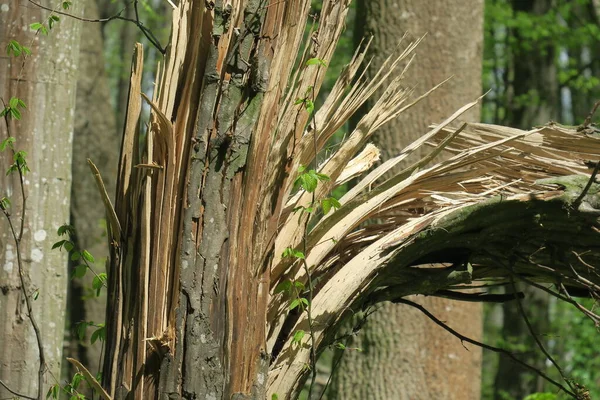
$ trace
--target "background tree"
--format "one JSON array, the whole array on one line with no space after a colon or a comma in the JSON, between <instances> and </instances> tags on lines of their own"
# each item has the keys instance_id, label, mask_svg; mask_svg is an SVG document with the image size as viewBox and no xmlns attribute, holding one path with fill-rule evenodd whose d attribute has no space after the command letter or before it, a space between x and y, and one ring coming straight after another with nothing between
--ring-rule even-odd
<instances>
[{"instance_id":1,"label":"background tree","mask_svg":"<svg viewBox=\"0 0 600 400\"><path fill-rule=\"evenodd\" d=\"M374 1L358 0L354 33L356 46L366 35L373 34L373 42L368 55L374 56L368 72L372 77L397 45L398 39L407 33L411 39L427 33L416 52L415 66L405 73L406 85L415 85L421 89L435 86L449 77L453 78L413 108L410 113L403 114L382 128L374 137L374 141L382 151L382 160L388 160L401 153L403 149L426 132L430 122L441 121L458 108L481 95L481 81L473 78L481 75L483 47L483 1ZM468 352L455 337L442 330L418 310L404 305L386 304L370 318L350 345L363 351L345 351L335 375L331 394L334 398L397 399L435 398L454 399L477 399L480 392L481 350L470 346ZM462 303L435 297L413 298L451 326L463 328L463 333L475 339L481 339L482 320L481 305L474 303ZM479 110L475 107L462 117L462 120L479 121ZM410 162L403 162L396 170L408 166ZM425 156L424 148L414 156ZM367 103L366 109L373 107L374 100ZM445 378L431 380L431 375Z\"/></svg>"},{"instance_id":2,"label":"background tree","mask_svg":"<svg viewBox=\"0 0 600 400\"><path fill-rule=\"evenodd\" d=\"M39 384L50 385L60 378L68 273L66 266L66 253L50 249L56 238L56 228L68 221L71 177L71 147L73 136L75 89L77 79L80 23L72 19L51 21L47 12L24 1L15 0L2 3L0 15L0 46L4 55L0 58L0 93L2 110L12 106L11 97L21 99L28 107L20 110L20 120L9 112L0 124L0 134L3 141L9 137L15 137L14 150L25 150L27 166L32 171L25 174L22 193L19 173L0 174L0 191L12 202L7 212L20 240L17 247L7 218L2 214L0 241L1 253L0 330L2 334L0 349L0 378L10 389L36 398L44 388ZM0 156L3 171L15 162L11 151L8 147ZM4 387L0 387L0 397L7 398L13 395ZM30 317L35 318L40 337L36 338ZM82 10L81 4L74 4L70 11L78 15ZM39 342L43 345L44 358L40 360ZM43 0L42 5L53 8L57 5ZM29 303L33 309L30 316Z\"/></svg>"},{"instance_id":3,"label":"background tree","mask_svg":"<svg viewBox=\"0 0 600 400\"><path fill-rule=\"evenodd\" d=\"M104 272L108 250L106 239L106 228L105 211L96 184L87 164L87 159L92 157L102 170L107 191L113 198L116 187L116 171L118 163L120 132L116 124L115 111L110 101L110 93L107 74L105 70L104 43L100 23L88 23L81 32L80 61L75 110L75 133L73 142L72 183L71 190L70 223L74 226L76 234L74 241L79 248L88 250L96 259L94 270L98 273ZM90 344L90 336L97 326L105 322L106 306L106 299L104 290L97 297L92 287L94 274L88 273L81 279L70 279L70 289L69 320L67 337L71 338L66 355L79 360L95 374L101 361L101 341ZM85 0L85 17L91 19L99 19L97 0ZM87 322L93 322L96 326L88 328ZM72 376L75 371L70 371L66 377ZM133 47L131 43L129 54ZM134 29L135 25L129 23Z\"/></svg>"}]
</instances>

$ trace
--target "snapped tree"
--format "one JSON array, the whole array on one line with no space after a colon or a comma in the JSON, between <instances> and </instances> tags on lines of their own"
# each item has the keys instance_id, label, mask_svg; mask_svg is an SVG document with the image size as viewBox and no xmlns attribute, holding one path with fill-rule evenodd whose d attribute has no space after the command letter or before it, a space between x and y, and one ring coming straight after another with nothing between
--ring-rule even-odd
<instances>
[{"instance_id":1,"label":"snapped tree","mask_svg":"<svg viewBox=\"0 0 600 400\"><path fill-rule=\"evenodd\" d=\"M336 330L349 315L383 301L405 302L402 297L415 293L484 301L487 295L460 291L473 282L511 285L518 279L537 285L545 282L596 291L600 280L594 268L598 260L598 185L590 180L590 160L600 159L600 147L588 124L579 131L552 125L529 132L479 124L451 127L451 123L478 102L468 103L391 159L370 172L339 200L331 196L332 189L370 169L378 150L367 142L377 129L418 101L400 77L386 81L394 67L410 59L419 42L403 42L370 81L360 74L365 48L359 49L324 102L318 109L314 103L341 32L349 1L326 1L307 40L303 40L311 2L270 0L227 3L207 1L181 0L173 10L172 37L151 98L141 93L142 47L135 47L115 201L111 204L97 169L90 161L107 209L110 247L105 353L101 395L105 398L201 398L270 399L295 397L309 375L314 383L315 361L322 348L341 344ZM350 116L383 84L385 92L331 156L325 158L320 151ZM390 179L380 182L382 176L416 149L433 144L423 158ZM143 100L152 108L148 128L142 135L140 115ZM575 398L581 390L568 381L553 382ZM427 165L444 148L453 157L433 165ZM568 291L558 295L569 301Z\"/></svg>"}]
</instances>

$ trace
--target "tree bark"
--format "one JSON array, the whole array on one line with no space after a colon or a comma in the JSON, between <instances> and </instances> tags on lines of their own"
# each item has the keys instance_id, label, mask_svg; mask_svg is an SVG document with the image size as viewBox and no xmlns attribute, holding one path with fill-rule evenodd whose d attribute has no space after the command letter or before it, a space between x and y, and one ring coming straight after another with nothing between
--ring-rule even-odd
<instances>
[{"instance_id":1,"label":"tree bark","mask_svg":"<svg viewBox=\"0 0 600 400\"><path fill-rule=\"evenodd\" d=\"M23 212L21 190L17 173L8 176L4 173L13 162L10 150L4 151L0 156L2 172L0 178L1 195L10 198L12 204L9 211L18 233L21 218L24 218L23 238L20 245L25 288L20 284L17 248L6 219L2 216L0 241L1 253L0 331L2 336L0 347L0 379L13 390L32 396L38 391L44 391L60 377L68 275L65 252L50 249L58 239L55 229L68 222L71 178L71 148L73 137L74 109L79 53L80 22L70 18L62 18L46 36L31 30L28 26L33 22L47 22L48 12L25 1L8 1L0 5L0 47L5 50L9 40L17 40L20 44L31 48L31 56L25 58L2 55L0 59L0 93L5 107L11 97L21 98L27 105L20 121L10 120L7 128L4 121L0 122L0 134L3 141L9 135L16 138L15 149L27 151L26 160L31 171L24 176L25 208ZM47 370L43 377L43 388L39 387L37 380L40 356L35 335L27 311L25 296L32 302L32 314L40 329ZM78 16L82 11L82 5L74 2L71 12ZM0 398L11 397L8 391L0 386ZM57 5L49 1L41 1L42 5L53 8ZM34 302L34 293L40 294Z\"/></svg>"},{"instance_id":2,"label":"tree bark","mask_svg":"<svg viewBox=\"0 0 600 400\"><path fill-rule=\"evenodd\" d=\"M375 1L359 0L357 7L356 35L359 41L364 34L373 34L371 74L375 72L405 33L414 38L427 33L425 40L419 45L413 67L406 73L406 81L422 92L434 86L450 76L454 77L412 109L382 128L373 138L382 151L382 159L387 161L427 131L428 124L441 121L463 105L481 95L481 76L483 37L483 1L419 1ZM341 399L352 398L375 399L475 399L480 397L481 350L470 345L467 351L456 338L443 331L419 311L407 306L386 303L370 317L358 335L349 346L360 348L361 352L346 350L332 384L332 397ZM466 335L479 340L482 334L482 310L479 304L463 303L437 298L413 298L440 318ZM479 109L475 108L463 119L479 121ZM425 153L416 153L417 158Z\"/></svg>"}]
</instances>

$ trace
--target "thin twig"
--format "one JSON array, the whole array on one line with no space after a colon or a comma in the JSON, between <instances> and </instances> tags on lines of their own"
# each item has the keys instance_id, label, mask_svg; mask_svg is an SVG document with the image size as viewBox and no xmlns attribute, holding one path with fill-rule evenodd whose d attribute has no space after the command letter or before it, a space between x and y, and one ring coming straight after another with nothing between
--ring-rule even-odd
<instances>
[{"instance_id":1,"label":"thin twig","mask_svg":"<svg viewBox=\"0 0 600 400\"><path fill-rule=\"evenodd\" d=\"M43 377L46 365L41 333L36 320L34 316L31 304L25 283L22 258L20 248L20 244L23 236L26 207L26 198L24 188L23 167L17 159L17 171L18 171L22 197L20 230L19 235L17 235L9 213L3 206L2 211L8 222L15 243L17 256L18 269L21 286L21 290L26 302L28 317L33 327L39 352L38 387L38 398L43 399ZM10 137L10 127L7 113L4 117L6 127L7 137ZM12 148L13 157L15 153L14 148ZM3 101L4 106L6 106Z\"/></svg>"},{"instance_id":2,"label":"thin twig","mask_svg":"<svg viewBox=\"0 0 600 400\"><path fill-rule=\"evenodd\" d=\"M582 131L589 127L592 121L593 117L597 110L600 105L600 100L594 104L594 105L592 109L586 118L583 123L578 129L578 131Z\"/></svg>"},{"instance_id":3,"label":"thin twig","mask_svg":"<svg viewBox=\"0 0 600 400\"><path fill-rule=\"evenodd\" d=\"M13 390L5 383L1 380L0 381L0 385L1 385L8 391L12 394L18 397L21 397L27 399L33 400L37 400L36 398L25 395L20 393Z\"/></svg>"},{"instance_id":4,"label":"thin twig","mask_svg":"<svg viewBox=\"0 0 600 400\"><path fill-rule=\"evenodd\" d=\"M92 19L78 16L65 12L52 9L36 2L32 0L27 0L32 4L42 9L53 12L53 13L69 17L83 22L102 23L108 22L112 20L121 20L133 23L141 30L144 35L150 42L162 55L166 55L166 48L162 47L159 41L149 29L145 27L139 19L139 16L137 10L137 0L134 1L134 5L136 9L136 19L132 19L120 16L125 11L127 7L124 8L116 14L106 18Z\"/></svg>"},{"instance_id":5,"label":"thin twig","mask_svg":"<svg viewBox=\"0 0 600 400\"><path fill-rule=\"evenodd\" d=\"M43 399L43 377L45 370L45 356L42 342L42 338L40 330L33 314L33 312L30 299L26 289L25 280L23 270L23 265L20 248L20 241L17 236L10 216L4 208L3 212L7 220L12 233L16 248L19 275L21 284L21 288L26 304L28 316L34 330L38 347L40 360L38 374L38 398Z\"/></svg>"},{"instance_id":6,"label":"thin twig","mask_svg":"<svg viewBox=\"0 0 600 400\"><path fill-rule=\"evenodd\" d=\"M540 376L549 382L562 390L573 398L577 399L577 395L561 384L550 377L540 370L519 359L507 350L482 343L461 334L450 327L436 317L421 305L405 299L400 298L392 301L394 303L406 304L415 308L422 312L435 323L447 331L461 340L491 351L501 354L509 358Z\"/></svg>"},{"instance_id":7,"label":"thin twig","mask_svg":"<svg viewBox=\"0 0 600 400\"><path fill-rule=\"evenodd\" d=\"M565 375L563 370L560 366L550 354L545 347L534 330L526 314L520 299L517 299L517 306L522 317L532 337L536 343L538 347L543 353L547 358L552 363L563 379L569 386L573 390L574 390L569 380ZM513 275L511 273L510 279L513 292L517 292L516 286Z\"/></svg>"},{"instance_id":8,"label":"thin twig","mask_svg":"<svg viewBox=\"0 0 600 400\"><path fill-rule=\"evenodd\" d=\"M587 183L582 192L573 203L573 207L574 209L578 209L583 199L591 187L592 184L595 180L595 178L600 168L600 162L596 162L596 164L590 178Z\"/></svg>"}]
</instances>

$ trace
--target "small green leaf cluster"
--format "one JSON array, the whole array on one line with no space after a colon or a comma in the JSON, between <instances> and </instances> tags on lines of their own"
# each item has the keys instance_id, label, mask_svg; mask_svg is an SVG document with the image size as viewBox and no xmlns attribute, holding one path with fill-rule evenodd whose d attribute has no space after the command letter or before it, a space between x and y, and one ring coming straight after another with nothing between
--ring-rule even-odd
<instances>
[{"instance_id":1,"label":"small green leaf cluster","mask_svg":"<svg viewBox=\"0 0 600 400\"><path fill-rule=\"evenodd\" d=\"M305 92L304 96L295 100L294 105L303 104L308 113L310 114L314 111L315 105L314 106L314 101L309 98L310 95L313 89L313 86L309 86Z\"/></svg>"},{"instance_id":2,"label":"small green leaf cluster","mask_svg":"<svg viewBox=\"0 0 600 400\"><path fill-rule=\"evenodd\" d=\"M13 97L9 100L9 104L0 112L0 117L7 117L12 118L16 120L20 120L22 116L20 109L24 109L27 108L25 103L21 99ZM11 138L13 141L14 143L14 138ZM4 151L4 148L0 149Z\"/></svg>"},{"instance_id":3,"label":"small green leaf cluster","mask_svg":"<svg viewBox=\"0 0 600 400\"><path fill-rule=\"evenodd\" d=\"M313 169L307 171L306 167L301 165L298 170L300 174L296 179L294 183L294 187L300 187L309 193L314 193L317 187L319 182L323 182L330 181L330 176L320 173ZM321 207L323 211L323 214L327 214L332 209L339 209L341 206L340 202L334 197L328 197L320 200ZM314 211L313 206L306 207L300 206L294 209L294 213L299 210L310 213Z\"/></svg>"},{"instance_id":4,"label":"small green leaf cluster","mask_svg":"<svg viewBox=\"0 0 600 400\"><path fill-rule=\"evenodd\" d=\"M77 371L74 375L71 381L61 388L60 384L57 383L50 387L46 395L46 399L59 399L60 392L62 391L69 396L69 400L85 400L86 398L84 394L77 392L80 385L85 379L84 375Z\"/></svg>"},{"instance_id":5,"label":"small green leaf cluster","mask_svg":"<svg viewBox=\"0 0 600 400\"><path fill-rule=\"evenodd\" d=\"M48 35L49 31L49 30L54 29L53 28L56 23L60 21L60 18L56 15L53 14L48 17L47 22L47 27L45 23L39 22L35 22L31 24L30 23L30 28L38 33L38 32L43 34L44 35ZM63 2L63 9L64 7L66 2Z\"/></svg>"},{"instance_id":6,"label":"small green leaf cluster","mask_svg":"<svg viewBox=\"0 0 600 400\"><path fill-rule=\"evenodd\" d=\"M92 327L97 328L93 332L90 339L90 343L94 344L97 340L104 341L106 337L106 331L104 323L96 324L92 321L82 321L77 323L75 329L78 338L82 341L85 339L86 333L88 327Z\"/></svg>"},{"instance_id":7,"label":"small green leaf cluster","mask_svg":"<svg viewBox=\"0 0 600 400\"><path fill-rule=\"evenodd\" d=\"M309 115L313 113L315 106L314 101L312 98L313 86L308 86L305 92L303 97L295 100L294 105L303 104ZM325 60L317 58L311 58L306 61L306 67L314 65L320 66L327 67L327 64Z\"/></svg>"},{"instance_id":8,"label":"small green leaf cluster","mask_svg":"<svg viewBox=\"0 0 600 400\"><path fill-rule=\"evenodd\" d=\"M316 189L319 181L323 182L325 181L329 181L330 177L324 174L317 172L313 169L307 171L305 166L301 165L298 170L300 174L296 180L295 179L294 185L302 187L306 192L313 193Z\"/></svg>"},{"instance_id":9,"label":"small green leaf cluster","mask_svg":"<svg viewBox=\"0 0 600 400\"><path fill-rule=\"evenodd\" d=\"M10 40L7 45L6 50L7 55L10 56L18 57L22 55L25 57L26 56L31 55L31 51L29 47L24 46L15 40Z\"/></svg>"},{"instance_id":10,"label":"small green leaf cluster","mask_svg":"<svg viewBox=\"0 0 600 400\"><path fill-rule=\"evenodd\" d=\"M0 151L4 151L9 147L13 152L13 159L14 163L7 169L6 176L14 172L19 172L24 175L31 170L28 167L26 159L27 154L24 150L16 151L15 152L14 148L15 137L9 137L0 142Z\"/></svg>"},{"instance_id":11,"label":"small green leaf cluster","mask_svg":"<svg viewBox=\"0 0 600 400\"><path fill-rule=\"evenodd\" d=\"M2 197L0 200L0 209L3 211L7 211L11 204L10 200L6 197Z\"/></svg>"},{"instance_id":12,"label":"small green leaf cluster","mask_svg":"<svg viewBox=\"0 0 600 400\"><path fill-rule=\"evenodd\" d=\"M71 238L75 233L75 228L71 225L65 224L58 228L57 233L60 236L67 236L67 239L60 240L53 244L52 249L58 248L60 250L65 249L70 255L70 260L76 263L79 262L79 264L75 266L71 274L71 279L78 278L83 278L89 269L95 275L92 282L92 288L99 297L102 287L106 287L107 273L95 273L91 266L95 261L94 257L88 250L79 250L75 249L75 245Z\"/></svg>"}]
</instances>

